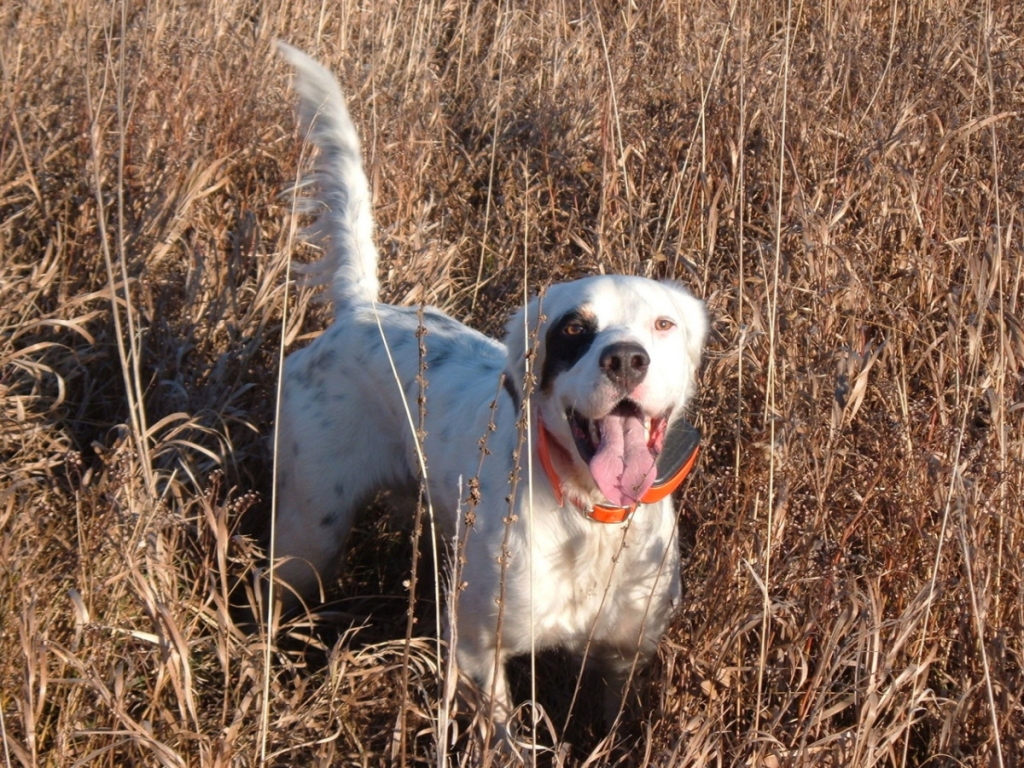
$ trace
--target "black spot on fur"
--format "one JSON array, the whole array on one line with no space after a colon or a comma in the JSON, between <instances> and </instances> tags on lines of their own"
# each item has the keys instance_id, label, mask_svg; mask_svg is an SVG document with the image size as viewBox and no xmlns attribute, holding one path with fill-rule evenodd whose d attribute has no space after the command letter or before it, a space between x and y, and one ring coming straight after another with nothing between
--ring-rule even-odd
<instances>
[{"instance_id":1,"label":"black spot on fur","mask_svg":"<svg viewBox=\"0 0 1024 768\"><path fill-rule=\"evenodd\" d=\"M341 497L344 495L345 491L343 484L340 482L335 482L333 486L333 490L336 496Z\"/></svg>"},{"instance_id":2,"label":"black spot on fur","mask_svg":"<svg viewBox=\"0 0 1024 768\"><path fill-rule=\"evenodd\" d=\"M329 528L333 528L337 521L337 513L332 513L327 515L326 515L321 519L320 524L321 527Z\"/></svg>"},{"instance_id":3,"label":"black spot on fur","mask_svg":"<svg viewBox=\"0 0 1024 768\"><path fill-rule=\"evenodd\" d=\"M437 343L433 348L428 347L426 358L428 368L438 368L444 366L452 357L452 346L445 342Z\"/></svg>"},{"instance_id":4,"label":"black spot on fur","mask_svg":"<svg viewBox=\"0 0 1024 768\"><path fill-rule=\"evenodd\" d=\"M541 391L549 391L558 374L571 368L589 349L597 334L597 322L593 314L581 308L576 308L562 315L548 330L545 337L545 355L541 373L540 386Z\"/></svg>"},{"instance_id":5,"label":"black spot on fur","mask_svg":"<svg viewBox=\"0 0 1024 768\"><path fill-rule=\"evenodd\" d=\"M310 370L321 371L330 368L334 365L337 355L335 350L329 348L322 351L312 359L309 366Z\"/></svg>"},{"instance_id":6,"label":"black spot on fur","mask_svg":"<svg viewBox=\"0 0 1024 768\"><path fill-rule=\"evenodd\" d=\"M415 337L406 333L397 336L392 342L389 338L390 345L393 355L398 356L404 356L407 350L412 346L415 341Z\"/></svg>"},{"instance_id":7,"label":"black spot on fur","mask_svg":"<svg viewBox=\"0 0 1024 768\"><path fill-rule=\"evenodd\" d=\"M516 411L520 410L521 403L519 395L512 381L511 376L507 371L503 378L502 385L505 391L510 397Z\"/></svg>"},{"instance_id":8,"label":"black spot on fur","mask_svg":"<svg viewBox=\"0 0 1024 768\"><path fill-rule=\"evenodd\" d=\"M297 386L305 388L310 386L311 373L308 366L304 365L300 365L292 369L289 374L289 379L294 382Z\"/></svg>"},{"instance_id":9,"label":"black spot on fur","mask_svg":"<svg viewBox=\"0 0 1024 768\"><path fill-rule=\"evenodd\" d=\"M295 441L293 445L293 455L297 457L300 453L300 445L299 441Z\"/></svg>"}]
</instances>

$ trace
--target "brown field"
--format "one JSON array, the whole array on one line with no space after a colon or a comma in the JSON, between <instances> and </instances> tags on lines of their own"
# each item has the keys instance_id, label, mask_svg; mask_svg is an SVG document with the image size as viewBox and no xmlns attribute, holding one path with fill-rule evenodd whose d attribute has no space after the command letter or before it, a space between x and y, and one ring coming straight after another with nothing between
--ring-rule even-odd
<instances>
[{"instance_id":1,"label":"brown field","mask_svg":"<svg viewBox=\"0 0 1024 768\"><path fill-rule=\"evenodd\" d=\"M328 311L291 280L288 260L317 258L298 238L288 190L309 158L296 129L287 67L272 51L278 37L316 54L339 74L366 142L389 301L434 304L494 334L525 290L602 270L681 279L707 301L713 326L694 415L705 435L704 454L680 501L685 601L655 661L650 710L606 739L580 715L563 731L572 682L558 659L541 666L540 698L554 714L541 764L574 766L1024 766L1024 5L1014 0L919 0L574 2L386 2L17 0L0 8L0 766L459 765L474 745L464 726L439 736L436 714L449 700L437 644L432 580L419 580L418 623L406 634L410 536L371 513L357 535L326 631L294 625L273 640L235 627L227 591L260 561L255 543L268 515L275 384L281 357L322 330Z\"/></svg>"}]
</instances>

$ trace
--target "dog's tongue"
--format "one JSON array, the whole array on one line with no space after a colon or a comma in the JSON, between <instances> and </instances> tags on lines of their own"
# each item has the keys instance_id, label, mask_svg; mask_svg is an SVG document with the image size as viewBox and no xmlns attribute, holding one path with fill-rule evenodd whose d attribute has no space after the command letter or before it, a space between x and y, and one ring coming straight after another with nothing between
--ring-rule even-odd
<instances>
[{"instance_id":1,"label":"dog's tongue","mask_svg":"<svg viewBox=\"0 0 1024 768\"><path fill-rule=\"evenodd\" d=\"M593 478L608 501L617 506L629 506L637 502L653 483L656 477L655 458L648 447L643 422L638 414L620 415L613 413L601 420L601 442L589 465Z\"/></svg>"}]
</instances>

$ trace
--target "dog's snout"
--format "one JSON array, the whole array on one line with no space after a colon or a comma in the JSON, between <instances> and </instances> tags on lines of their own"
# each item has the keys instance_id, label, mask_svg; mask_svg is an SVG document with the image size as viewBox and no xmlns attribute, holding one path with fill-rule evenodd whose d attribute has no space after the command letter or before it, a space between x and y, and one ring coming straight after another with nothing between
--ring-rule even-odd
<instances>
[{"instance_id":1,"label":"dog's snout","mask_svg":"<svg viewBox=\"0 0 1024 768\"><path fill-rule=\"evenodd\" d=\"M617 386L624 391L630 391L644 380L650 363L650 358L647 352L640 344L633 342L619 342L610 345L603 350L600 359L600 366L605 375Z\"/></svg>"}]
</instances>

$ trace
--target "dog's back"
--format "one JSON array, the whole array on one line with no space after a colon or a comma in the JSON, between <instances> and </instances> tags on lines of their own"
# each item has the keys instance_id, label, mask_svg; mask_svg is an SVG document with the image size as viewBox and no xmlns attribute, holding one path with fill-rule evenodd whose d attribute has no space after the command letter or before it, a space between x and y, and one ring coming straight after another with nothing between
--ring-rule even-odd
<instances>
[{"instance_id":1,"label":"dog's back","mask_svg":"<svg viewBox=\"0 0 1024 768\"><path fill-rule=\"evenodd\" d=\"M276 555L278 580L286 584L285 605L294 604L293 593L308 600L316 590L317 581L335 573L339 550L347 540L357 509L381 490L414 490L423 469L420 452L433 456L428 475L442 530L450 534L460 502L459 487L470 480L479 460L478 440L485 434L507 357L504 346L432 308L421 309L380 303L370 190L360 154L360 143L338 84L329 71L299 50L279 43L281 51L294 68L301 126L318 150L315 173L301 184L300 210L319 214L305 235L324 249L324 259L304 269L316 283L328 285L334 302L335 323L311 344L287 357L285 367L278 426ZM428 380L425 434L417 438L422 373ZM503 417L513 421L518 410L506 397L501 403ZM490 461L507 463L512 450L502 446L502 458Z\"/></svg>"}]
</instances>

